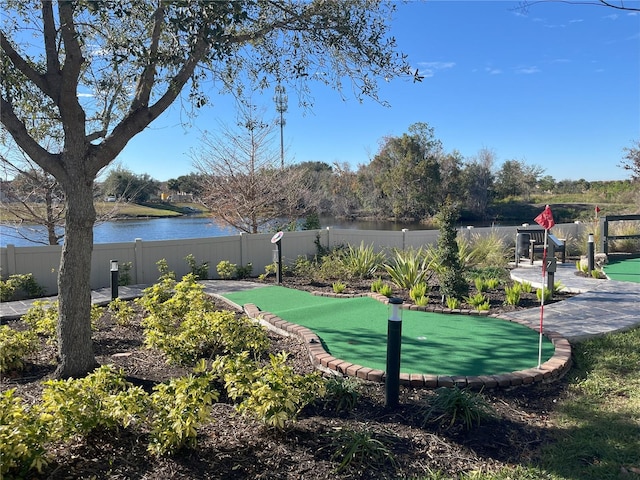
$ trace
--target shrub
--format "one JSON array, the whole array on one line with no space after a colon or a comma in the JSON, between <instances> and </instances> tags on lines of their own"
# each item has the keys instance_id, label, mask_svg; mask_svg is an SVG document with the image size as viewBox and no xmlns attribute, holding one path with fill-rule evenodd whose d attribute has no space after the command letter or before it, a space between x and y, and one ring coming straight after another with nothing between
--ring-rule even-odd
<instances>
[{"instance_id":1,"label":"shrub","mask_svg":"<svg viewBox=\"0 0 640 480\"><path fill-rule=\"evenodd\" d=\"M125 380L123 370L106 365L98 368L84 378L61 380L51 380L44 382L45 387L42 394L41 411L47 418L52 441L64 441L76 435L86 435L98 427L111 428L126 426L147 414L146 393L139 387L135 387Z\"/></svg>"},{"instance_id":2,"label":"shrub","mask_svg":"<svg viewBox=\"0 0 640 480\"><path fill-rule=\"evenodd\" d=\"M0 373L4 373L16 370L21 370L24 366L24 358L38 350L38 341L37 336L33 330L19 331L13 329L7 325L2 325L0 328Z\"/></svg>"},{"instance_id":3,"label":"shrub","mask_svg":"<svg viewBox=\"0 0 640 480\"><path fill-rule=\"evenodd\" d=\"M452 297L461 298L468 294L468 284L463 275L463 266L460 258L459 249L456 239L456 228L455 223L459 216L457 207L448 202L441 209L436 216L439 227L438 248L437 252L439 260L439 268L438 275L443 302L445 297Z\"/></svg>"},{"instance_id":4,"label":"shrub","mask_svg":"<svg viewBox=\"0 0 640 480\"><path fill-rule=\"evenodd\" d=\"M46 290L40 284L39 286L32 273L26 274L14 274L9 276L7 280L0 280L0 300L4 302L9 301L15 298L38 298L44 296Z\"/></svg>"},{"instance_id":5,"label":"shrub","mask_svg":"<svg viewBox=\"0 0 640 480\"><path fill-rule=\"evenodd\" d=\"M48 438L47 423L37 413L25 406L23 400L15 395L15 388L0 393L0 479L12 472L16 474L14 478L27 478L27 472L34 469L40 472L43 466L47 464L45 447Z\"/></svg>"},{"instance_id":6,"label":"shrub","mask_svg":"<svg viewBox=\"0 0 640 480\"><path fill-rule=\"evenodd\" d=\"M58 319L58 302L44 301L34 301L32 305L22 317L22 320L37 334L46 337L49 343L54 341L56 334L56 327Z\"/></svg>"},{"instance_id":7,"label":"shrub","mask_svg":"<svg viewBox=\"0 0 640 480\"><path fill-rule=\"evenodd\" d=\"M512 255L506 245L504 237L497 231L492 229L490 233L486 235L475 233L471 236L469 251L465 259L465 266L481 266L506 267Z\"/></svg>"},{"instance_id":8,"label":"shrub","mask_svg":"<svg viewBox=\"0 0 640 480\"><path fill-rule=\"evenodd\" d=\"M277 355L270 355L270 362L264 366L260 366L248 358L247 351L235 356L221 356L213 362L213 367L224 382L229 398L238 401L237 410L244 414L254 416L268 426L283 430L290 423L296 420L299 412L308 404L325 395L325 384L319 372L303 375L295 374L292 368L286 364L287 354L283 352Z\"/></svg>"},{"instance_id":9,"label":"shrub","mask_svg":"<svg viewBox=\"0 0 640 480\"><path fill-rule=\"evenodd\" d=\"M137 304L144 308L154 320L162 323L171 324L183 318L191 310L209 311L212 307L212 303L204 293L202 285L197 283L194 274L188 274L178 283L170 276L164 276L155 284L143 290L143 296L135 300Z\"/></svg>"},{"instance_id":10,"label":"shrub","mask_svg":"<svg viewBox=\"0 0 640 480\"><path fill-rule=\"evenodd\" d=\"M533 289L533 287L531 283L525 281L519 284L522 292L527 293L532 293Z\"/></svg>"},{"instance_id":11,"label":"shrub","mask_svg":"<svg viewBox=\"0 0 640 480\"><path fill-rule=\"evenodd\" d=\"M193 274L196 280L204 280L208 279L208 275L209 267L208 262L204 262L198 265L193 254L188 254L185 258L190 269L190 273Z\"/></svg>"},{"instance_id":12,"label":"shrub","mask_svg":"<svg viewBox=\"0 0 640 480\"><path fill-rule=\"evenodd\" d=\"M131 270L133 266L132 262L122 262L119 267L118 286L126 286L131 284Z\"/></svg>"},{"instance_id":13,"label":"shrub","mask_svg":"<svg viewBox=\"0 0 640 480\"><path fill-rule=\"evenodd\" d=\"M482 419L490 415L490 409L489 405L481 393L476 393L466 389L461 389L456 386L453 388L438 388L435 392L435 397L430 408L426 409L424 417L423 426L432 421L439 421L445 419L449 420L448 428L452 427L458 419L461 421L466 430L470 430L475 424L479 425Z\"/></svg>"},{"instance_id":14,"label":"shrub","mask_svg":"<svg viewBox=\"0 0 640 480\"><path fill-rule=\"evenodd\" d=\"M205 370L203 361L194 374L182 378L172 379L167 383L156 385L150 399L153 409L151 422L152 426L148 450L155 455L173 454L185 445L195 446L197 438L197 427L209 418L211 404L219 399L219 393L214 387L215 372Z\"/></svg>"},{"instance_id":15,"label":"shrub","mask_svg":"<svg viewBox=\"0 0 640 480\"><path fill-rule=\"evenodd\" d=\"M316 272L318 279L324 281L332 279L343 279L350 278L351 274L346 263L343 258L343 249L333 249L330 253L323 257L320 265Z\"/></svg>"},{"instance_id":16,"label":"shrub","mask_svg":"<svg viewBox=\"0 0 640 480\"><path fill-rule=\"evenodd\" d=\"M252 273L253 269L253 265L249 262L246 266L242 267L243 266L238 266L237 265L235 274L236 278L240 279L244 279L250 277Z\"/></svg>"},{"instance_id":17,"label":"shrub","mask_svg":"<svg viewBox=\"0 0 640 480\"><path fill-rule=\"evenodd\" d=\"M237 265L225 260L218 262L216 269L218 274L221 279L229 279L233 278L235 274L237 269Z\"/></svg>"},{"instance_id":18,"label":"shrub","mask_svg":"<svg viewBox=\"0 0 640 480\"><path fill-rule=\"evenodd\" d=\"M259 325L246 318L237 320L235 312L225 311L204 311L195 309L186 313L182 320L174 322L167 322L154 316L146 318L143 322L145 329L145 345L162 350L167 355L169 363L184 364L192 364L198 359L206 355L234 353L247 350L257 355L268 349L268 338L264 329Z\"/></svg>"},{"instance_id":19,"label":"shrub","mask_svg":"<svg viewBox=\"0 0 640 480\"><path fill-rule=\"evenodd\" d=\"M108 305L108 310L111 314L115 318L118 325L125 326L129 325L135 316L136 312L131 306L130 303L119 298L115 298Z\"/></svg>"}]
</instances>

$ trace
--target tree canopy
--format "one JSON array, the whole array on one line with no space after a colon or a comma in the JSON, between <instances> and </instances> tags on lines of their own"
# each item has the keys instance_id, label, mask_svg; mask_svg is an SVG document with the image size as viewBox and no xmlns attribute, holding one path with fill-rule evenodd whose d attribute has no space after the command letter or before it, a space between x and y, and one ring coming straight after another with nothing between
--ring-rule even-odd
<instances>
[{"instance_id":1,"label":"tree canopy","mask_svg":"<svg viewBox=\"0 0 640 480\"><path fill-rule=\"evenodd\" d=\"M58 277L59 307L58 338L58 377L79 376L94 368L90 322L90 276L94 221L93 184L97 174L114 160L132 138L137 135L177 101L196 108L207 105L209 95L221 92L240 94L248 88L266 88L280 80L298 92L301 105L311 105L311 85L316 81L339 89L349 81L357 97L377 97L377 80L407 75L414 71L397 48L388 30L394 3L375 0L309 1L286 0L276 1L248 0L170 2L151 0L55 1L25 0L4 0L0 43L4 69L0 89L0 122L16 143L37 165L56 179L65 195L66 229ZM37 130L45 123L51 124L57 140L47 145Z\"/></svg>"}]
</instances>

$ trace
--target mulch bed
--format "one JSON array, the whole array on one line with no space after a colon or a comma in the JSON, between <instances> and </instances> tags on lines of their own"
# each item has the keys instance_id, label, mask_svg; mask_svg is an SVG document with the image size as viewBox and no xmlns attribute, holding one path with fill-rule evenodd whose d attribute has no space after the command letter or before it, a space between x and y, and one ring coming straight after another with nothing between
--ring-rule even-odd
<instances>
[{"instance_id":1,"label":"mulch bed","mask_svg":"<svg viewBox=\"0 0 640 480\"><path fill-rule=\"evenodd\" d=\"M122 479L300 479L311 480L377 478L415 478L437 471L453 477L460 472L495 470L503 466L535 461L537 447L552 440L553 427L549 419L557 400L565 394L566 381L561 381L483 392L494 414L472 430L465 430L459 422L450 427L448 419L427 422L423 427L424 413L434 395L433 391L401 388L399 408L392 410L386 409L384 384L362 382L360 402L352 412L340 414L320 403L307 407L301 414L298 422L285 432L271 430L250 418L239 415L229 403L221 402L214 406L210 423L200 429L197 448L182 450L174 456L155 458L146 452L146 439L127 430L99 431L56 450L55 459L38 478L57 479L79 478ZM139 318L129 326L120 326L105 312L94 337L94 347L98 362L122 367L131 379L142 384L151 384L188 373L188 369L168 365L162 355L143 346L143 334ZM395 460L382 464L356 463L338 474L339 459L331 459L336 447L331 442L337 432L365 431L388 446ZM55 352L51 346L45 346L21 374L2 378L0 390L16 388L16 394L29 402L36 402L41 392L41 381L52 377ZM272 353L286 351L297 373L313 371L306 349L297 339L269 333ZM331 285L295 282L285 279L285 285L310 290L331 290ZM490 293L492 312L505 307L500 292ZM350 291L369 289L370 282L360 285L349 284ZM537 305L534 295L522 305L530 307Z\"/></svg>"}]
</instances>

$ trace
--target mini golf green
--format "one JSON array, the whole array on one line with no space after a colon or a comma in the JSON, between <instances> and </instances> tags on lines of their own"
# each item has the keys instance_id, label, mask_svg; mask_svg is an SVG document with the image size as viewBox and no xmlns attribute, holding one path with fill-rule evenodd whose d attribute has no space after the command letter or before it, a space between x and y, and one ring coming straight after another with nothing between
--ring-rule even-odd
<instances>
[{"instance_id":1,"label":"mini golf green","mask_svg":"<svg viewBox=\"0 0 640 480\"><path fill-rule=\"evenodd\" d=\"M401 368L403 373L473 376L506 373L537 367L539 333L522 325L493 318L466 315L442 314L403 310ZM224 294L224 297L239 305L250 303L287 321L309 328L320 337L328 353L341 360L375 369L386 370L386 342L388 318L388 306L370 297L348 298L334 298L315 296L307 292L276 286L271 286L241 292ZM542 362L547 360L554 354L554 345L544 337L543 342Z\"/></svg>"},{"instance_id":2,"label":"mini golf green","mask_svg":"<svg viewBox=\"0 0 640 480\"><path fill-rule=\"evenodd\" d=\"M609 263L604 266L604 270L607 276L613 280L640 283L640 257L635 258L620 260L609 260Z\"/></svg>"}]
</instances>

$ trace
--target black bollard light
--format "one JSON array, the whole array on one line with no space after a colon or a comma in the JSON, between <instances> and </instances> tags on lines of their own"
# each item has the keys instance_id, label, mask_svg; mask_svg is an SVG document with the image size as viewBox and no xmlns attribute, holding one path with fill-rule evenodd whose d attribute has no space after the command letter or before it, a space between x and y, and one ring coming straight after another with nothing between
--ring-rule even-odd
<instances>
[{"instance_id":1,"label":"black bollard light","mask_svg":"<svg viewBox=\"0 0 640 480\"><path fill-rule=\"evenodd\" d=\"M594 269L595 257L594 234L590 233L588 236L587 260L588 262L588 273L591 274Z\"/></svg>"},{"instance_id":2,"label":"black bollard light","mask_svg":"<svg viewBox=\"0 0 640 480\"><path fill-rule=\"evenodd\" d=\"M402 299L393 297L388 300L389 309L388 322L387 355L385 385L386 394L385 399L385 403L386 407L391 408L396 407L399 402L400 372L401 356L402 313Z\"/></svg>"},{"instance_id":3,"label":"black bollard light","mask_svg":"<svg viewBox=\"0 0 640 480\"><path fill-rule=\"evenodd\" d=\"M112 300L118 298L119 269L118 260L110 260L110 269L111 277L110 281L111 285L111 296Z\"/></svg>"}]
</instances>

